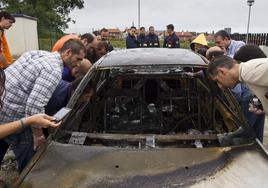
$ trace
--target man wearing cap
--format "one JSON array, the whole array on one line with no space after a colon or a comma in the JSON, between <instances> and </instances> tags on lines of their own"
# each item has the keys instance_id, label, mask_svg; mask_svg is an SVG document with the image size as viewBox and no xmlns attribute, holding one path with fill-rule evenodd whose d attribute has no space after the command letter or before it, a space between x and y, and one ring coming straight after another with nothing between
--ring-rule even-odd
<instances>
[{"instance_id":1,"label":"man wearing cap","mask_svg":"<svg viewBox=\"0 0 268 188\"><path fill-rule=\"evenodd\" d=\"M197 52L199 49L204 48L208 49L208 44L206 38L204 34L201 34L199 35L191 42L190 47L192 50L193 51Z\"/></svg>"}]
</instances>

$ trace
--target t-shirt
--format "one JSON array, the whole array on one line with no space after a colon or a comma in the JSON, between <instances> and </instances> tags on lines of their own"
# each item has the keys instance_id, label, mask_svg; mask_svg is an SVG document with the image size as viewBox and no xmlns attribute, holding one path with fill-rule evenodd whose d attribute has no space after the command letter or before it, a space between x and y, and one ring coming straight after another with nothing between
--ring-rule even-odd
<instances>
[{"instance_id":1,"label":"t-shirt","mask_svg":"<svg viewBox=\"0 0 268 188\"><path fill-rule=\"evenodd\" d=\"M13 61L12 55L11 55L7 41L7 40L4 33L1 34L0 42L0 48L1 54L2 52L6 60L7 65L10 65ZM2 68L6 68L6 65L5 67L1 61L0 62L0 67ZM1 33L1 30L0 32Z\"/></svg>"}]
</instances>

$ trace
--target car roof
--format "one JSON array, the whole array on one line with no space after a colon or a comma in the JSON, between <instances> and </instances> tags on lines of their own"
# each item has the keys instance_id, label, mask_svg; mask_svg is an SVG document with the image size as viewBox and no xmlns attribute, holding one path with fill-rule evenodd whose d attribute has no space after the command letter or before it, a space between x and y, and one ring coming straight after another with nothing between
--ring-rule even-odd
<instances>
[{"instance_id":1,"label":"car roof","mask_svg":"<svg viewBox=\"0 0 268 188\"><path fill-rule=\"evenodd\" d=\"M200 66L206 65L205 61L198 55L190 50L184 49L177 49L157 48L134 48L136 49L131 49L115 50L109 53L100 59L95 65L99 68L112 67L131 66L135 66L144 65L142 66L151 65L183 65Z\"/></svg>"}]
</instances>

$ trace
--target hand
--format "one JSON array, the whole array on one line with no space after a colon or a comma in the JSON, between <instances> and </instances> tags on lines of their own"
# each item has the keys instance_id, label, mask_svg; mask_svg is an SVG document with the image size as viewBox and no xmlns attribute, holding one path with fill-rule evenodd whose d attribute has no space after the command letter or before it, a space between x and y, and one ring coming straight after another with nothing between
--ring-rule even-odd
<instances>
[{"instance_id":1,"label":"hand","mask_svg":"<svg viewBox=\"0 0 268 188\"><path fill-rule=\"evenodd\" d=\"M26 118L25 120L25 124L28 125L35 125L40 126L40 128L57 127L59 126L61 122L57 123L56 123L52 121L56 119L55 118L47 115L45 114L37 114Z\"/></svg>"},{"instance_id":2,"label":"hand","mask_svg":"<svg viewBox=\"0 0 268 188\"><path fill-rule=\"evenodd\" d=\"M33 137L33 149L36 151L39 147L45 143L46 139L41 128L36 128L32 127Z\"/></svg>"},{"instance_id":3,"label":"hand","mask_svg":"<svg viewBox=\"0 0 268 188\"><path fill-rule=\"evenodd\" d=\"M190 77L194 77L196 75L192 72L185 72L185 76L186 75Z\"/></svg>"},{"instance_id":4,"label":"hand","mask_svg":"<svg viewBox=\"0 0 268 188\"><path fill-rule=\"evenodd\" d=\"M221 48L224 53L224 55L227 55L227 49L225 47L221 47Z\"/></svg>"},{"instance_id":5,"label":"hand","mask_svg":"<svg viewBox=\"0 0 268 188\"><path fill-rule=\"evenodd\" d=\"M37 135L33 134L33 149L36 151L41 145L45 144L46 140L45 136L43 134L41 135L35 136Z\"/></svg>"},{"instance_id":6,"label":"hand","mask_svg":"<svg viewBox=\"0 0 268 188\"><path fill-rule=\"evenodd\" d=\"M33 137L33 149L36 150L42 145L44 144L46 140L45 136L44 136L41 128L54 127L55 127L59 126L60 122L56 124L56 123L52 121L56 119L55 118L47 115L45 114L38 114L25 118L25 122L23 122L27 125L36 125L40 127L38 128L32 127Z\"/></svg>"},{"instance_id":7,"label":"hand","mask_svg":"<svg viewBox=\"0 0 268 188\"><path fill-rule=\"evenodd\" d=\"M264 114L264 111L261 109L255 107L257 106L254 106L254 105L250 103L249 106L249 110L248 108L249 112L256 113L254 114L259 115Z\"/></svg>"}]
</instances>

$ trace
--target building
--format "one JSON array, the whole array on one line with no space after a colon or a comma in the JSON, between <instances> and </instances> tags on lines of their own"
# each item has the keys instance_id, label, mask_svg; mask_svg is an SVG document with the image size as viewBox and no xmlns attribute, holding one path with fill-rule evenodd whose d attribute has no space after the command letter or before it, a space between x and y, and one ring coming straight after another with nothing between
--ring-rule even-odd
<instances>
[{"instance_id":1,"label":"building","mask_svg":"<svg viewBox=\"0 0 268 188\"><path fill-rule=\"evenodd\" d=\"M117 39L122 38L122 32L118 29L107 29L109 33L109 37L112 38L116 38Z\"/></svg>"},{"instance_id":2,"label":"building","mask_svg":"<svg viewBox=\"0 0 268 188\"><path fill-rule=\"evenodd\" d=\"M207 42L210 43L214 43L215 42L214 35L210 34L209 33L206 37Z\"/></svg>"},{"instance_id":3,"label":"building","mask_svg":"<svg viewBox=\"0 0 268 188\"><path fill-rule=\"evenodd\" d=\"M21 14L13 14L16 20L15 24L6 32L6 35L11 54L14 56L19 56L25 52L27 51L34 50L38 50L39 48L38 40L37 27L37 19L33 17L28 16Z\"/></svg>"},{"instance_id":4,"label":"building","mask_svg":"<svg viewBox=\"0 0 268 188\"><path fill-rule=\"evenodd\" d=\"M191 32L176 32L176 34L180 39L180 41L187 41L191 40L193 36Z\"/></svg>"},{"instance_id":5,"label":"building","mask_svg":"<svg viewBox=\"0 0 268 188\"><path fill-rule=\"evenodd\" d=\"M229 34L231 34L231 28L224 28L225 31Z\"/></svg>"}]
</instances>

